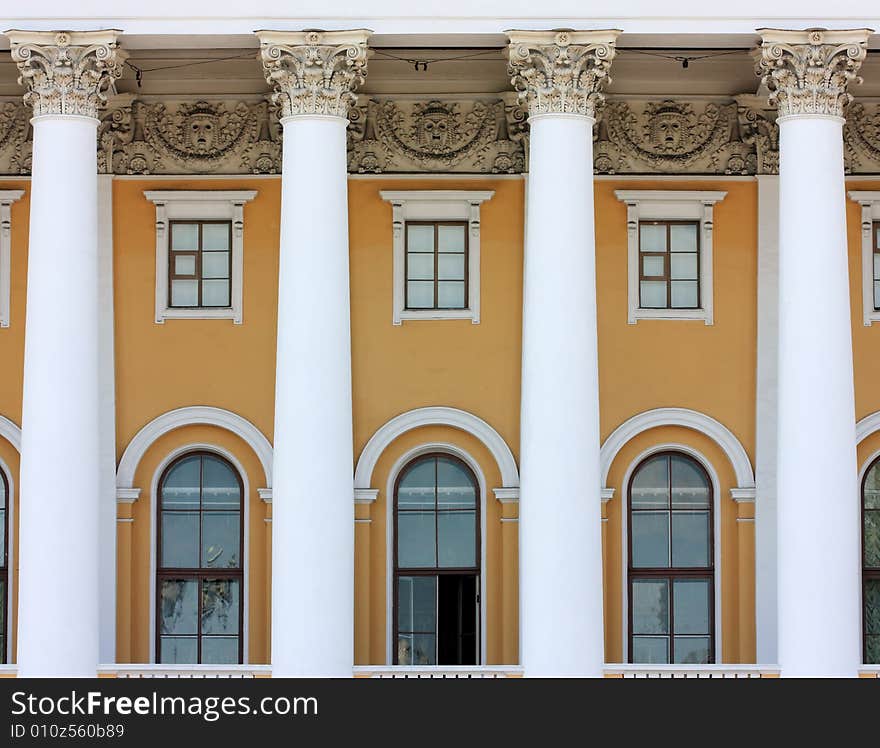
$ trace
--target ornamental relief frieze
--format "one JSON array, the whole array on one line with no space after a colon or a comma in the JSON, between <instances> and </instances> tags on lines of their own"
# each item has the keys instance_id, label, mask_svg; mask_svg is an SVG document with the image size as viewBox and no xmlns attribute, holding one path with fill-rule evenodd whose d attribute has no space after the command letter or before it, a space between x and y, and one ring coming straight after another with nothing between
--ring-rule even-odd
<instances>
[{"instance_id":1,"label":"ornamental relief frieze","mask_svg":"<svg viewBox=\"0 0 880 748\"><path fill-rule=\"evenodd\" d=\"M156 100L124 94L113 97L99 114L97 153L98 173L126 175L223 174L281 174L282 136L278 107L267 98L243 100ZM418 99L360 95L349 111L348 166L350 173L458 173L519 174L528 170L529 146L528 114L513 91L494 96ZM744 95L732 100L609 100L599 113L594 130L594 171L598 174L689 174L746 175L779 173L779 131L776 112L760 96ZM857 100L846 108L844 151L847 174L880 174L880 102ZM33 132L30 122L32 108L12 97L0 100L0 175L30 174Z\"/></svg>"}]
</instances>

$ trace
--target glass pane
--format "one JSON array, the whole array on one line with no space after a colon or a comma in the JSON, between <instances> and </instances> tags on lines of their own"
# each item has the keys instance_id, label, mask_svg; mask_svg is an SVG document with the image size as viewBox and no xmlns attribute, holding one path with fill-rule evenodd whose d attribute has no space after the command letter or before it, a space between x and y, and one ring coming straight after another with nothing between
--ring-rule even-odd
<instances>
[{"instance_id":1,"label":"glass pane","mask_svg":"<svg viewBox=\"0 0 880 748\"><path fill-rule=\"evenodd\" d=\"M710 492L705 475L698 465L689 458L673 455L671 457L672 501L673 508L709 508Z\"/></svg>"},{"instance_id":2,"label":"glass pane","mask_svg":"<svg viewBox=\"0 0 880 748\"><path fill-rule=\"evenodd\" d=\"M211 509L233 509L238 510L240 506L240 487L236 474L227 463L217 458L206 456L203 460L202 493L202 506Z\"/></svg>"},{"instance_id":3,"label":"glass pane","mask_svg":"<svg viewBox=\"0 0 880 748\"><path fill-rule=\"evenodd\" d=\"M6 585L5 580L0 580L0 640L2 640L2 632L5 631L5 622L7 606ZM0 662L5 662L6 649L0 643Z\"/></svg>"},{"instance_id":4,"label":"glass pane","mask_svg":"<svg viewBox=\"0 0 880 748\"><path fill-rule=\"evenodd\" d=\"M239 630L240 598L239 581L228 579L205 579L202 584L201 634L238 634Z\"/></svg>"},{"instance_id":5,"label":"glass pane","mask_svg":"<svg viewBox=\"0 0 880 748\"><path fill-rule=\"evenodd\" d=\"M442 281L438 283L438 307L449 309L460 309L465 307L465 283L456 281Z\"/></svg>"},{"instance_id":6,"label":"glass pane","mask_svg":"<svg viewBox=\"0 0 880 748\"><path fill-rule=\"evenodd\" d=\"M437 518L438 524L438 566L449 568L475 567L475 547L476 543L475 522L475 512L469 511L462 512L439 513Z\"/></svg>"},{"instance_id":7,"label":"glass pane","mask_svg":"<svg viewBox=\"0 0 880 748\"><path fill-rule=\"evenodd\" d=\"M398 664L403 665L432 665L436 664L435 648L436 648L434 635L416 634L400 634L398 638Z\"/></svg>"},{"instance_id":8,"label":"glass pane","mask_svg":"<svg viewBox=\"0 0 880 748\"><path fill-rule=\"evenodd\" d=\"M669 634L669 597L668 580L662 580L634 580L632 584L632 630L634 634Z\"/></svg>"},{"instance_id":9,"label":"glass pane","mask_svg":"<svg viewBox=\"0 0 880 748\"><path fill-rule=\"evenodd\" d=\"M465 250L465 226L461 225L440 225L438 228L438 251L442 253L450 252L455 253L463 253Z\"/></svg>"},{"instance_id":10,"label":"glass pane","mask_svg":"<svg viewBox=\"0 0 880 748\"><path fill-rule=\"evenodd\" d=\"M405 632L425 632L434 633L436 629L436 588L437 578L433 576L415 577L400 576L398 580L398 630Z\"/></svg>"},{"instance_id":11,"label":"glass pane","mask_svg":"<svg viewBox=\"0 0 880 748\"><path fill-rule=\"evenodd\" d=\"M240 514L236 512L205 512L202 516L202 566L208 568L238 568L240 564Z\"/></svg>"},{"instance_id":12,"label":"glass pane","mask_svg":"<svg viewBox=\"0 0 880 748\"><path fill-rule=\"evenodd\" d=\"M162 636L160 639L160 664L197 664L197 641L196 637L170 637Z\"/></svg>"},{"instance_id":13,"label":"glass pane","mask_svg":"<svg viewBox=\"0 0 880 748\"><path fill-rule=\"evenodd\" d=\"M647 252L666 252L666 241L667 227L663 225L642 224L640 227L640 250Z\"/></svg>"},{"instance_id":14,"label":"glass pane","mask_svg":"<svg viewBox=\"0 0 880 748\"><path fill-rule=\"evenodd\" d=\"M706 579L678 579L673 582L674 600L673 604L674 616L674 634L697 634L708 635L710 631L710 582Z\"/></svg>"},{"instance_id":15,"label":"glass pane","mask_svg":"<svg viewBox=\"0 0 880 748\"><path fill-rule=\"evenodd\" d=\"M674 664L706 664L710 662L710 637L675 637L674 642Z\"/></svg>"},{"instance_id":16,"label":"glass pane","mask_svg":"<svg viewBox=\"0 0 880 748\"><path fill-rule=\"evenodd\" d=\"M161 568L197 568L199 564L198 544L199 540L199 513L163 512L162 516L161 559Z\"/></svg>"},{"instance_id":17,"label":"glass pane","mask_svg":"<svg viewBox=\"0 0 880 748\"><path fill-rule=\"evenodd\" d=\"M425 509L433 509L435 504L435 471L436 459L432 457L411 464L406 470L398 485L398 507L406 509L420 508Z\"/></svg>"},{"instance_id":18,"label":"glass pane","mask_svg":"<svg viewBox=\"0 0 880 748\"><path fill-rule=\"evenodd\" d=\"M867 472L864 482L864 506L868 509L880 509L880 461Z\"/></svg>"},{"instance_id":19,"label":"glass pane","mask_svg":"<svg viewBox=\"0 0 880 748\"><path fill-rule=\"evenodd\" d=\"M667 305L667 287L665 281L640 281L640 306L643 308L665 308Z\"/></svg>"},{"instance_id":20,"label":"glass pane","mask_svg":"<svg viewBox=\"0 0 880 748\"><path fill-rule=\"evenodd\" d=\"M160 583L159 599L160 609L160 634L196 634L198 630L197 616L198 612L198 582L192 579L188 580L180 579L162 579Z\"/></svg>"},{"instance_id":21,"label":"glass pane","mask_svg":"<svg viewBox=\"0 0 880 748\"><path fill-rule=\"evenodd\" d=\"M864 592L863 592L865 611L865 633L871 635L880 635L880 580L872 579L864 581Z\"/></svg>"},{"instance_id":22,"label":"glass pane","mask_svg":"<svg viewBox=\"0 0 880 748\"><path fill-rule=\"evenodd\" d=\"M633 636L633 662L639 664L665 664L669 662L669 656L668 652L669 642L667 637L637 637Z\"/></svg>"},{"instance_id":23,"label":"glass pane","mask_svg":"<svg viewBox=\"0 0 880 748\"><path fill-rule=\"evenodd\" d=\"M433 280L434 276L434 254L418 254L410 253L407 257L407 278L410 280Z\"/></svg>"},{"instance_id":24,"label":"glass pane","mask_svg":"<svg viewBox=\"0 0 880 748\"><path fill-rule=\"evenodd\" d=\"M202 303L204 307L222 307L230 305L229 286L229 280L206 280L202 282Z\"/></svg>"},{"instance_id":25,"label":"glass pane","mask_svg":"<svg viewBox=\"0 0 880 748\"><path fill-rule=\"evenodd\" d=\"M665 256L647 255L649 256L642 256L642 274L645 276L657 276L662 277L665 273Z\"/></svg>"},{"instance_id":26,"label":"glass pane","mask_svg":"<svg viewBox=\"0 0 880 748\"><path fill-rule=\"evenodd\" d=\"M174 275L189 275L193 276L195 273L196 260L195 255L174 255Z\"/></svg>"},{"instance_id":27,"label":"glass pane","mask_svg":"<svg viewBox=\"0 0 880 748\"><path fill-rule=\"evenodd\" d=\"M177 307L194 306L198 306L198 281L194 280L171 280L171 306Z\"/></svg>"},{"instance_id":28,"label":"glass pane","mask_svg":"<svg viewBox=\"0 0 880 748\"><path fill-rule=\"evenodd\" d=\"M671 256L671 279L697 280L698 276L697 271L698 262L696 253L692 254L675 254Z\"/></svg>"},{"instance_id":29,"label":"glass pane","mask_svg":"<svg viewBox=\"0 0 880 748\"><path fill-rule=\"evenodd\" d=\"M876 510L866 510L864 513L864 536L863 540L864 552L864 566L871 568L875 568L880 567L880 511Z\"/></svg>"},{"instance_id":30,"label":"glass pane","mask_svg":"<svg viewBox=\"0 0 880 748\"><path fill-rule=\"evenodd\" d=\"M232 637L203 637L202 642L202 664L234 664L239 662L239 641L237 636Z\"/></svg>"},{"instance_id":31,"label":"glass pane","mask_svg":"<svg viewBox=\"0 0 880 748\"><path fill-rule=\"evenodd\" d=\"M874 305L875 309L880 309L880 281L874 281Z\"/></svg>"},{"instance_id":32,"label":"glass pane","mask_svg":"<svg viewBox=\"0 0 880 748\"><path fill-rule=\"evenodd\" d=\"M710 533L708 512L681 512L675 511L672 517L672 566L677 567L700 567L704 568L710 566L709 551L709 541Z\"/></svg>"},{"instance_id":33,"label":"glass pane","mask_svg":"<svg viewBox=\"0 0 880 748\"><path fill-rule=\"evenodd\" d=\"M431 512L398 512L398 568L417 568L434 567L436 563L435 542L435 514Z\"/></svg>"},{"instance_id":34,"label":"glass pane","mask_svg":"<svg viewBox=\"0 0 880 748\"><path fill-rule=\"evenodd\" d=\"M669 529L668 524L669 512L633 512L631 516L632 522L632 561L633 567L644 568L664 568L669 566Z\"/></svg>"},{"instance_id":35,"label":"glass pane","mask_svg":"<svg viewBox=\"0 0 880 748\"><path fill-rule=\"evenodd\" d=\"M166 474L162 489L162 508L167 509L199 509L199 480L201 458L197 455L183 459L176 463Z\"/></svg>"},{"instance_id":36,"label":"glass pane","mask_svg":"<svg viewBox=\"0 0 880 748\"><path fill-rule=\"evenodd\" d=\"M670 250L673 252L697 252L697 224L674 225L674 224L670 226Z\"/></svg>"},{"instance_id":37,"label":"glass pane","mask_svg":"<svg viewBox=\"0 0 880 748\"><path fill-rule=\"evenodd\" d=\"M469 471L458 462L450 458L440 457L437 462L438 508L467 508L476 506L476 489Z\"/></svg>"},{"instance_id":38,"label":"glass pane","mask_svg":"<svg viewBox=\"0 0 880 748\"><path fill-rule=\"evenodd\" d=\"M873 256L873 278L876 280L880 280L880 253L875 253Z\"/></svg>"},{"instance_id":39,"label":"glass pane","mask_svg":"<svg viewBox=\"0 0 880 748\"><path fill-rule=\"evenodd\" d=\"M5 541L5 534L4 529L6 526L6 509L0 509L0 565L4 565L8 564L8 561L4 562L6 552ZM0 634L2 634L2 626L0 626ZM0 620L2 620L2 613L0 613Z\"/></svg>"},{"instance_id":40,"label":"glass pane","mask_svg":"<svg viewBox=\"0 0 880 748\"><path fill-rule=\"evenodd\" d=\"M202 257L202 278L229 278L229 252L203 252Z\"/></svg>"},{"instance_id":41,"label":"glass pane","mask_svg":"<svg viewBox=\"0 0 880 748\"><path fill-rule=\"evenodd\" d=\"M865 643L866 647L865 656L865 664L880 664L880 636L876 635L867 635Z\"/></svg>"},{"instance_id":42,"label":"glass pane","mask_svg":"<svg viewBox=\"0 0 880 748\"><path fill-rule=\"evenodd\" d=\"M633 509L651 509L666 508L669 503L669 492L668 488L669 474L668 456L662 455L646 460L639 468L632 481L631 488L631 500Z\"/></svg>"},{"instance_id":43,"label":"glass pane","mask_svg":"<svg viewBox=\"0 0 880 748\"><path fill-rule=\"evenodd\" d=\"M672 281L671 286L671 308L698 308L698 281Z\"/></svg>"},{"instance_id":44,"label":"glass pane","mask_svg":"<svg viewBox=\"0 0 880 748\"><path fill-rule=\"evenodd\" d=\"M465 276L465 256L462 254L447 254L438 256L438 279L443 280L464 280Z\"/></svg>"},{"instance_id":45,"label":"glass pane","mask_svg":"<svg viewBox=\"0 0 880 748\"><path fill-rule=\"evenodd\" d=\"M7 492L6 483L1 472L0 475L0 507L6 507L6 496Z\"/></svg>"},{"instance_id":46,"label":"glass pane","mask_svg":"<svg viewBox=\"0 0 880 748\"><path fill-rule=\"evenodd\" d=\"M434 284L430 281L411 281L407 283L407 307L413 309L432 308L434 304L433 298L434 290Z\"/></svg>"},{"instance_id":47,"label":"glass pane","mask_svg":"<svg viewBox=\"0 0 880 748\"><path fill-rule=\"evenodd\" d=\"M407 224L407 252L434 252L434 225L417 225Z\"/></svg>"},{"instance_id":48,"label":"glass pane","mask_svg":"<svg viewBox=\"0 0 880 748\"><path fill-rule=\"evenodd\" d=\"M230 223L223 223L219 224L202 224L202 250L229 250Z\"/></svg>"},{"instance_id":49,"label":"glass pane","mask_svg":"<svg viewBox=\"0 0 880 748\"><path fill-rule=\"evenodd\" d=\"M198 225L194 224L172 223L171 228L172 239L171 248L174 250L198 250Z\"/></svg>"}]
</instances>

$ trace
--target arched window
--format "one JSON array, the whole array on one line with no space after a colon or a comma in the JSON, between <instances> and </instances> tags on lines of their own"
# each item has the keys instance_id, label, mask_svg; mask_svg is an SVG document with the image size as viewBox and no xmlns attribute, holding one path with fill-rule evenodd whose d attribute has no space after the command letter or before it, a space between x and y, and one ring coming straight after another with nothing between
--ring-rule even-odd
<instances>
[{"instance_id":1,"label":"arched window","mask_svg":"<svg viewBox=\"0 0 880 748\"><path fill-rule=\"evenodd\" d=\"M862 485L863 612L863 656L865 664L880 664L880 458L874 461L865 475Z\"/></svg>"},{"instance_id":2,"label":"arched window","mask_svg":"<svg viewBox=\"0 0 880 748\"><path fill-rule=\"evenodd\" d=\"M420 457L408 464L397 480L394 499L394 665L479 665L480 592L480 525L478 487L474 473L460 460L445 454L433 454Z\"/></svg>"},{"instance_id":3,"label":"arched window","mask_svg":"<svg viewBox=\"0 0 880 748\"><path fill-rule=\"evenodd\" d=\"M8 550L9 530L8 525L9 503L10 499L7 478L0 469L0 663L7 663L8 633L7 634L8 624L7 618L9 581L8 570Z\"/></svg>"},{"instance_id":4,"label":"arched window","mask_svg":"<svg viewBox=\"0 0 880 748\"><path fill-rule=\"evenodd\" d=\"M707 473L697 461L681 453L664 453L650 456L638 466L631 479L628 494L628 586L629 616L628 659L634 663L712 663L714 658L713 490Z\"/></svg>"},{"instance_id":5,"label":"arched window","mask_svg":"<svg viewBox=\"0 0 880 748\"><path fill-rule=\"evenodd\" d=\"M241 663L242 659L242 610L242 553L243 541L242 522L243 492L241 479L229 462L212 453L190 453L173 462L164 472L159 484L159 517L158 530L156 658L158 663L205 664Z\"/></svg>"}]
</instances>

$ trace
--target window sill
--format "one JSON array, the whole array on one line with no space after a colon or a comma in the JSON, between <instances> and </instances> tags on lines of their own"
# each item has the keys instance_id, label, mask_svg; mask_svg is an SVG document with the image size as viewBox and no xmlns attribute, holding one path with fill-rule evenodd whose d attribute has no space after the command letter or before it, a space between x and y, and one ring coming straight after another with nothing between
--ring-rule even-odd
<instances>
[{"instance_id":1,"label":"window sill","mask_svg":"<svg viewBox=\"0 0 880 748\"><path fill-rule=\"evenodd\" d=\"M215 309L205 308L167 308L157 316L156 323L162 324L167 319L229 319L233 320L234 324L242 324L242 319L240 313L232 308L219 308Z\"/></svg>"},{"instance_id":2,"label":"window sill","mask_svg":"<svg viewBox=\"0 0 880 748\"><path fill-rule=\"evenodd\" d=\"M706 326L713 325L713 321L706 309L649 309L639 308L631 311L630 317L628 323L633 325L642 319L670 320L703 321Z\"/></svg>"},{"instance_id":3,"label":"window sill","mask_svg":"<svg viewBox=\"0 0 880 748\"><path fill-rule=\"evenodd\" d=\"M880 323L880 310L874 310L866 313L864 319L864 325L869 327L876 323Z\"/></svg>"},{"instance_id":4,"label":"window sill","mask_svg":"<svg viewBox=\"0 0 880 748\"><path fill-rule=\"evenodd\" d=\"M470 319L473 324L479 324L479 318L473 310L469 309L464 309L460 310L402 310L399 314L400 321L394 324L400 325L403 321L422 320L451 320Z\"/></svg>"}]
</instances>

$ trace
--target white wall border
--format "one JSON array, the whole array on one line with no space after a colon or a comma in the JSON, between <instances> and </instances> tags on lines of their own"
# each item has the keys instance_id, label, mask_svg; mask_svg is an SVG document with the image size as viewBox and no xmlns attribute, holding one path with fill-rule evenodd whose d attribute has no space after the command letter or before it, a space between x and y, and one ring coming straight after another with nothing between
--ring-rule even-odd
<instances>
[{"instance_id":1,"label":"white wall border","mask_svg":"<svg viewBox=\"0 0 880 748\"><path fill-rule=\"evenodd\" d=\"M494 191L440 190L421 190L399 191L379 190L381 198L392 204L393 265L392 324L399 325L408 320L470 319L474 325L480 323L480 205L494 196ZM406 310L405 305L405 224L407 220L462 220L468 222L468 308L461 310Z\"/></svg>"},{"instance_id":2,"label":"white wall border","mask_svg":"<svg viewBox=\"0 0 880 748\"><path fill-rule=\"evenodd\" d=\"M24 194L24 190L0 190L0 328L8 328L10 324L11 277L11 205L20 199Z\"/></svg>"},{"instance_id":3,"label":"white wall border","mask_svg":"<svg viewBox=\"0 0 880 748\"><path fill-rule=\"evenodd\" d=\"M248 644L249 626L249 583L250 569L249 564L250 496L248 475L239 461L232 453L218 446L205 443L193 443L176 448L165 456L152 476L150 488L150 576L149 587L150 591L149 614L149 662L156 665L156 588L157 554L158 484L165 469L175 460L189 452L210 452L228 460L238 472L242 480L243 498L242 534L243 538L242 559L242 586L239 603L242 607L242 664L249 664L249 648ZM136 588L137 584L136 580L132 579L132 588Z\"/></svg>"},{"instance_id":4,"label":"white wall border","mask_svg":"<svg viewBox=\"0 0 880 748\"><path fill-rule=\"evenodd\" d=\"M623 634L621 659L624 663L628 661L629 620L628 609L628 522L627 503L629 499L629 486L634 470L648 457L661 452L678 452L691 457L699 462L709 475L713 488L713 586L714 608L714 663L722 663L722 624L721 565L721 544L722 538L720 522L721 509L720 484L718 474L711 462L700 452L692 447L678 443L665 443L652 446L637 456L627 467L621 488L622 566L622 608Z\"/></svg>"},{"instance_id":5,"label":"white wall border","mask_svg":"<svg viewBox=\"0 0 880 748\"><path fill-rule=\"evenodd\" d=\"M384 451L395 439L411 430L425 426L449 426L469 433L481 441L494 457L501 473L503 488L519 489L519 475L517 465L509 446L497 431L485 421L467 411L445 406L432 406L414 409L392 418L377 430L364 447L358 460L354 477L354 490L370 489L375 466Z\"/></svg>"},{"instance_id":6,"label":"white wall border","mask_svg":"<svg viewBox=\"0 0 880 748\"><path fill-rule=\"evenodd\" d=\"M386 491L386 660L386 665L392 665L394 644L393 637L393 584L394 576L393 553L395 539L393 530L394 508L394 487L400 472L413 460L425 454L434 453L444 453L461 459L473 472L477 479L480 492L480 638L480 665L486 664L487 653L486 630L486 598L487 580L486 557L486 534L487 530L486 513L487 484L484 474L479 464L468 452L453 444L444 442L422 444L408 451L397 460L390 471Z\"/></svg>"},{"instance_id":7,"label":"white wall border","mask_svg":"<svg viewBox=\"0 0 880 748\"><path fill-rule=\"evenodd\" d=\"M874 305L873 280L873 249L873 225L874 221L880 221L880 191L864 191L850 190L847 196L861 206L861 263L863 324L869 327L876 322L880 322L880 310L875 310Z\"/></svg>"},{"instance_id":8,"label":"white wall border","mask_svg":"<svg viewBox=\"0 0 880 748\"><path fill-rule=\"evenodd\" d=\"M191 425L210 425L225 429L238 436L250 446L262 464L267 489L272 487L272 470L273 454L272 445L259 429L247 420L230 411L210 406L189 406L169 411L157 417L141 428L128 444L119 462L117 473L117 495L125 496L132 488L136 470L146 452L158 438L173 430Z\"/></svg>"},{"instance_id":9,"label":"white wall border","mask_svg":"<svg viewBox=\"0 0 880 748\"><path fill-rule=\"evenodd\" d=\"M707 325L714 324L713 263L713 206L724 199L727 193L723 191L665 190L615 190L615 196L627 205L628 289L628 324L635 324L641 319L661 319L702 320ZM639 222L646 219L667 220L695 220L700 222L700 240L699 245L700 275L699 279L701 308L693 310L687 309L655 309L641 308L639 304Z\"/></svg>"},{"instance_id":10,"label":"white wall border","mask_svg":"<svg viewBox=\"0 0 880 748\"><path fill-rule=\"evenodd\" d=\"M743 445L728 428L712 417L691 409L668 407L645 411L630 418L615 429L604 442L600 451L600 474L603 487L607 487L607 479L612 463L623 446L638 435L650 429L665 426L680 426L702 433L714 441L726 454L733 468L737 484L730 492L736 491L742 501L748 495L754 496L755 482L751 462Z\"/></svg>"},{"instance_id":11,"label":"white wall border","mask_svg":"<svg viewBox=\"0 0 880 748\"><path fill-rule=\"evenodd\" d=\"M257 190L147 190L143 195L156 205L156 265L155 322L160 325L167 319L232 319L235 325L243 322L243 247L244 205L257 195ZM227 308L208 309L204 308L181 309L169 307L168 271L169 267L169 224L170 220L227 220L232 222L231 273L231 306Z\"/></svg>"}]
</instances>

